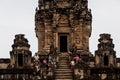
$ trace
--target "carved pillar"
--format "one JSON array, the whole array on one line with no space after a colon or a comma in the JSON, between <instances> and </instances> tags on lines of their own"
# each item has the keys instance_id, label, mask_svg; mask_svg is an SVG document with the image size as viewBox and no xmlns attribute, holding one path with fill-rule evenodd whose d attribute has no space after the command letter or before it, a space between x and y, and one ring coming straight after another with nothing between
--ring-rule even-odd
<instances>
[{"instance_id":1,"label":"carved pillar","mask_svg":"<svg viewBox=\"0 0 120 80\"><path fill-rule=\"evenodd\" d=\"M83 31L83 25L82 21L79 21L79 25L76 26L75 31L75 44L76 42L77 49L81 50L83 47L83 34L84 36Z\"/></svg>"},{"instance_id":2,"label":"carved pillar","mask_svg":"<svg viewBox=\"0 0 120 80\"><path fill-rule=\"evenodd\" d=\"M71 28L71 44L75 43L74 42L74 28Z\"/></svg>"},{"instance_id":3,"label":"carved pillar","mask_svg":"<svg viewBox=\"0 0 120 80\"><path fill-rule=\"evenodd\" d=\"M45 28L43 23L41 22L37 23L36 24L36 28L35 29L36 31L36 35L38 39L38 52L41 52L43 50L45 43L44 45L45 41Z\"/></svg>"},{"instance_id":4,"label":"carved pillar","mask_svg":"<svg viewBox=\"0 0 120 80\"><path fill-rule=\"evenodd\" d=\"M58 39L58 35L57 32L54 32L54 42L53 42L56 48L58 48L58 42L57 44Z\"/></svg>"},{"instance_id":5,"label":"carved pillar","mask_svg":"<svg viewBox=\"0 0 120 80\"><path fill-rule=\"evenodd\" d=\"M71 34L70 36L71 40L71 44L75 43L74 38L74 32L75 34L74 30L75 32L74 27L75 27L73 22L74 20L73 10L70 10L69 21L70 21L71 31L70 35Z\"/></svg>"},{"instance_id":6,"label":"carved pillar","mask_svg":"<svg viewBox=\"0 0 120 80\"><path fill-rule=\"evenodd\" d=\"M91 23L85 22L84 25L84 31L83 29L84 35L84 43L83 43L85 46L84 45L85 49L85 50L89 51L89 38L91 35Z\"/></svg>"},{"instance_id":7,"label":"carved pillar","mask_svg":"<svg viewBox=\"0 0 120 80\"><path fill-rule=\"evenodd\" d=\"M52 24L48 21L46 22L45 23L45 48L43 48L47 51L49 51L50 46L53 41L53 35L52 28Z\"/></svg>"},{"instance_id":8,"label":"carved pillar","mask_svg":"<svg viewBox=\"0 0 120 80\"><path fill-rule=\"evenodd\" d=\"M58 49L58 40L59 42L58 37L58 33L56 33L56 46Z\"/></svg>"}]
</instances>

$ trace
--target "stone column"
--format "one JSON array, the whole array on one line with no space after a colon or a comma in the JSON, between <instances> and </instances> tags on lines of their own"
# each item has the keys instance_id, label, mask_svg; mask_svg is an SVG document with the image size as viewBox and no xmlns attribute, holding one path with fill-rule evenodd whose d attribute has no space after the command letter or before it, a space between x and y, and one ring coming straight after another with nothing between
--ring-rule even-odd
<instances>
[{"instance_id":1,"label":"stone column","mask_svg":"<svg viewBox=\"0 0 120 80\"><path fill-rule=\"evenodd\" d=\"M85 43L84 41L85 49L89 51L89 38L91 35L91 25L89 24L85 24L84 27L85 27L83 31L84 33L84 37L85 41L84 39Z\"/></svg>"},{"instance_id":2,"label":"stone column","mask_svg":"<svg viewBox=\"0 0 120 80\"><path fill-rule=\"evenodd\" d=\"M57 46L57 42L56 44L57 39L56 41L57 35L57 33L56 32L52 33L54 34L54 38L53 42L55 46L56 48Z\"/></svg>"},{"instance_id":3,"label":"stone column","mask_svg":"<svg viewBox=\"0 0 120 80\"><path fill-rule=\"evenodd\" d=\"M44 28L40 28L42 29L39 29L38 33L37 31L36 34L38 38L38 52L41 52L43 50L44 44L44 39L45 41L44 35L45 33Z\"/></svg>"},{"instance_id":4,"label":"stone column","mask_svg":"<svg viewBox=\"0 0 120 80\"><path fill-rule=\"evenodd\" d=\"M35 28L37 39L38 37L38 52L41 52L42 51L45 44L44 45L45 41L44 43L45 37L44 38L45 33L45 29L44 24L41 20L41 22L36 22L35 24L36 28Z\"/></svg>"},{"instance_id":5,"label":"stone column","mask_svg":"<svg viewBox=\"0 0 120 80\"><path fill-rule=\"evenodd\" d=\"M74 42L74 28L71 28L71 38L70 36L71 40L71 44L75 43Z\"/></svg>"},{"instance_id":6,"label":"stone column","mask_svg":"<svg viewBox=\"0 0 120 80\"><path fill-rule=\"evenodd\" d=\"M50 45L52 42L50 41L53 41L53 35L52 30L52 26L50 22L45 22L45 45L44 49L49 52L50 46Z\"/></svg>"},{"instance_id":7,"label":"stone column","mask_svg":"<svg viewBox=\"0 0 120 80\"><path fill-rule=\"evenodd\" d=\"M83 25L82 21L79 21L79 25L76 26L75 31L76 35L75 33L75 41L77 48L77 49L81 50L83 46L83 34L84 36L83 31Z\"/></svg>"}]
</instances>

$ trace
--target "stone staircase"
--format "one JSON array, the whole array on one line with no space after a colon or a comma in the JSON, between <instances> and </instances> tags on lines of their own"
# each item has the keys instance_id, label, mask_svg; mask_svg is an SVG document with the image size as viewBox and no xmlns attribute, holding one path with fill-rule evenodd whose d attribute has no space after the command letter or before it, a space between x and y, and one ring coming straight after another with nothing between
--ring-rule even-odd
<instances>
[{"instance_id":1,"label":"stone staircase","mask_svg":"<svg viewBox=\"0 0 120 80\"><path fill-rule=\"evenodd\" d=\"M73 72L70 67L69 60L69 56L64 53L65 54L61 54L59 57L59 61L56 69L55 70L55 80L73 80Z\"/></svg>"}]
</instances>

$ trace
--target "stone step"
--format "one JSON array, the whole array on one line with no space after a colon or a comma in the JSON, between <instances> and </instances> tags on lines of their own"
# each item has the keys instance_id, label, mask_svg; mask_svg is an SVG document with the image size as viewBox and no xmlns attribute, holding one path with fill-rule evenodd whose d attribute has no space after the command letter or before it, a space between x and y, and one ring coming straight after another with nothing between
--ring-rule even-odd
<instances>
[{"instance_id":1,"label":"stone step","mask_svg":"<svg viewBox=\"0 0 120 80\"><path fill-rule=\"evenodd\" d=\"M66 69L65 69L57 68L59 69L55 69L56 72L56 70L59 71L71 71L71 69L70 68Z\"/></svg>"},{"instance_id":2,"label":"stone step","mask_svg":"<svg viewBox=\"0 0 120 80\"><path fill-rule=\"evenodd\" d=\"M64 74L63 73L54 74L57 76L72 76L72 73L68 73Z\"/></svg>"},{"instance_id":3,"label":"stone step","mask_svg":"<svg viewBox=\"0 0 120 80\"><path fill-rule=\"evenodd\" d=\"M60 60L59 63L62 63L60 62L64 63L68 63L70 61L66 60Z\"/></svg>"},{"instance_id":4,"label":"stone step","mask_svg":"<svg viewBox=\"0 0 120 80\"><path fill-rule=\"evenodd\" d=\"M65 68L67 69L61 68L57 68L59 69L55 69L55 71L61 71L65 72L63 71L67 72L68 71L73 71L71 69Z\"/></svg>"},{"instance_id":5,"label":"stone step","mask_svg":"<svg viewBox=\"0 0 120 80\"><path fill-rule=\"evenodd\" d=\"M65 64L67 65L63 64L65 65L61 64L57 66L62 67L69 67L71 65Z\"/></svg>"},{"instance_id":6,"label":"stone step","mask_svg":"<svg viewBox=\"0 0 120 80\"><path fill-rule=\"evenodd\" d=\"M63 68L61 67L66 67L70 68L70 66L68 65L58 65L58 67Z\"/></svg>"},{"instance_id":7,"label":"stone step","mask_svg":"<svg viewBox=\"0 0 120 80\"><path fill-rule=\"evenodd\" d=\"M68 63L63 63L65 64L61 63L59 65L59 63L56 65L61 66L70 66L70 64Z\"/></svg>"},{"instance_id":8,"label":"stone step","mask_svg":"<svg viewBox=\"0 0 120 80\"><path fill-rule=\"evenodd\" d=\"M60 69L58 68L63 69L67 69L71 67L67 66L58 66L57 69Z\"/></svg>"},{"instance_id":9,"label":"stone step","mask_svg":"<svg viewBox=\"0 0 120 80\"><path fill-rule=\"evenodd\" d=\"M71 70L68 56L65 55L67 54L64 54L59 57L59 61L57 65L57 68L55 70L55 80L73 80L73 71Z\"/></svg>"},{"instance_id":10,"label":"stone step","mask_svg":"<svg viewBox=\"0 0 120 80\"><path fill-rule=\"evenodd\" d=\"M74 80L72 79L54 79L57 80Z\"/></svg>"},{"instance_id":11,"label":"stone step","mask_svg":"<svg viewBox=\"0 0 120 80\"><path fill-rule=\"evenodd\" d=\"M58 66L63 66L61 65L65 66L69 66L71 64L69 63L58 63Z\"/></svg>"},{"instance_id":12,"label":"stone step","mask_svg":"<svg viewBox=\"0 0 120 80\"><path fill-rule=\"evenodd\" d=\"M69 59L59 58L59 61L69 61Z\"/></svg>"},{"instance_id":13,"label":"stone step","mask_svg":"<svg viewBox=\"0 0 120 80\"><path fill-rule=\"evenodd\" d=\"M67 69L61 68L57 68L59 69L55 69L55 71L64 71L62 72L67 71L73 71L71 69L65 68Z\"/></svg>"},{"instance_id":14,"label":"stone step","mask_svg":"<svg viewBox=\"0 0 120 80\"><path fill-rule=\"evenodd\" d=\"M55 79L72 79L74 77L70 76L55 76Z\"/></svg>"},{"instance_id":15,"label":"stone step","mask_svg":"<svg viewBox=\"0 0 120 80\"><path fill-rule=\"evenodd\" d=\"M68 63L59 63L56 65L61 66L70 66L70 64Z\"/></svg>"},{"instance_id":16,"label":"stone step","mask_svg":"<svg viewBox=\"0 0 120 80\"><path fill-rule=\"evenodd\" d=\"M70 71L55 71L55 74L72 74L74 72Z\"/></svg>"},{"instance_id":17,"label":"stone step","mask_svg":"<svg viewBox=\"0 0 120 80\"><path fill-rule=\"evenodd\" d=\"M70 67L57 67L57 69L68 69Z\"/></svg>"},{"instance_id":18,"label":"stone step","mask_svg":"<svg viewBox=\"0 0 120 80\"><path fill-rule=\"evenodd\" d=\"M55 71L56 74L62 74L60 73L64 74L65 72L65 74L70 73L70 74L74 72L72 71Z\"/></svg>"},{"instance_id":19,"label":"stone step","mask_svg":"<svg viewBox=\"0 0 120 80\"><path fill-rule=\"evenodd\" d=\"M68 65L70 62L58 62L58 64Z\"/></svg>"},{"instance_id":20,"label":"stone step","mask_svg":"<svg viewBox=\"0 0 120 80\"><path fill-rule=\"evenodd\" d=\"M59 63L69 63L69 61L59 61Z\"/></svg>"}]
</instances>

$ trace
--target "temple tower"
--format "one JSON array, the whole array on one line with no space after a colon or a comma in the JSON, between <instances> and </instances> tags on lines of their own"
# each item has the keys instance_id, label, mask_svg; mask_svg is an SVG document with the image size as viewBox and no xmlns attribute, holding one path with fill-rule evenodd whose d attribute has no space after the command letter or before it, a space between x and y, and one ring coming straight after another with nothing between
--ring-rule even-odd
<instances>
[{"instance_id":1,"label":"temple tower","mask_svg":"<svg viewBox=\"0 0 120 80\"><path fill-rule=\"evenodd\" d=\"M10 64L12 68L20 68L29 67L30 69L31 63L31 58L32 54L30 50L29 51L30 45L29 46L28 41L25 37L24 39L24 34L17 34L19 35L15 35L14 44L12 46L12 51L10 53Z\"/></svg>"},{"instance_id":2,"label":"temple tower","mask_svg":"<svg viewBox=\"0 0 120 80\"><path fill-rule=\"evenodd\" d=\"M96 66L101 67L115 67L116 63L116 52L114 50L114 45L112 41L114 40L112 39L110 34L100 34L100 37L98 46L98 50L95 51L95 56Z\"/></svg>"},{"instance_id":3,"label":"temple tower","mask_svg":"<svg viewBox=\"0 0 120 80\"><path fill-rule=\"evenodd\" d=\"M60 52L69 52L69 48L71 44L72 46L74 43L77 48L77 51L81 51L81 50L89 52L89 38L91 35L91 29L92 18L91 11L92 10L88 9L88 1L86 0L39 0L38 3L39 3L37 9L36 7L35 20L35 26L36 35L38 39L38 52L40 52L44 50L47 51L49 51L49 48L51 44L55 44L54 45L58 50Z\"/></svg>"}]
</instances>

